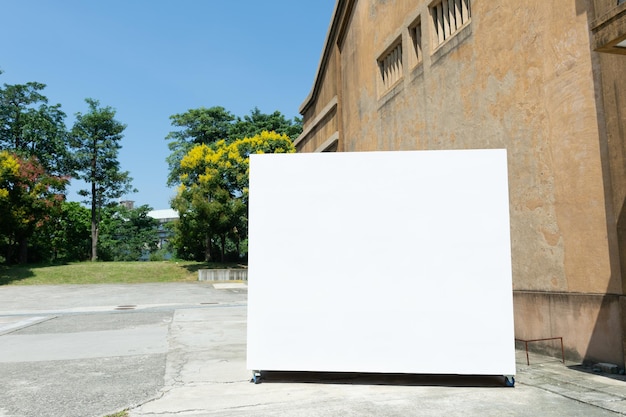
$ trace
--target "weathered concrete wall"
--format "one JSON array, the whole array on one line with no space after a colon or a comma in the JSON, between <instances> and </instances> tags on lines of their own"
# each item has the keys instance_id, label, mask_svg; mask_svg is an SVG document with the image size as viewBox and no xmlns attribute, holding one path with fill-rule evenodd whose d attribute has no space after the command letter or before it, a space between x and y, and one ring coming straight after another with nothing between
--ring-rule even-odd
<instances>
[{"instance_id":1,"label":"weathered concrete wall","mask_svg":"<svg viewBox=\"0 0 626 417\"><path fill-rule=\"evenodd\" d=\"M620 349L623 339L620 331L614 331L621 328L622 308L619 295L592 295L565 293L533 292L518 291L514 293L514 306L516 314L515 327L516 338L531 339L550 337L563 337L566 359L577 361L608 362L622 364L623 358ZM560 345L546 343L529 345L529 347L538 350L549 347L548 353L560 356Z\"/></svg>"},{"instance_id":2,"label":"weathered concrete wall","mask_svg":"<svg viewBox=\"0 0 626 417\"><path fill-rule=\"evenodd\" d=\"M198 272L198 281L229 281L236 280L247 281L247 269L199 269Z\"/></svg>"},{"instance_id":3,"label":"weathered concrete wall","mask_svg":"<svg viewBox=\"0 0 626 417\"><path fill-rule=\"evenodd\" d=\"M337 106L331 103L336 103L338 91L337 88L337 80L339 76L337 65L337 53L336 48L332 48L327 59L323 62L324 66L320 76L319 89L316 93L316 99L312 101L310 106L306 107L303 114L303 133L296 141L297 151L304 152L314 152L338 130Z\"/></svg>"},{"instance_id":4,"label":"weathered concrete wall","mask_svg":"<svg viewBox=\"0 0 626 417\"><path fill-rule=\"evenodd\" d=\"M333 77L337 77L342 151L436 149L508 148L513 274L516 299L532 301L543 315L531 314L529 301L516 302L517 332L534 337L549 337L560 331L569 352L576 357L609 358L623 365L624 331L617 296L625 292L621 276L616 221L623 205L626 181L624 128L626 93L622 56L602 57L592 51L590 25L594 17L592 0L531 0L520 2L505 0L471 2L471 20L440 46L436 46L428 0L357 0L344 36L339 41L339 64ZM376 62L398 39L403 39L403 77L389 90L381 89L381 72ZM421 21L423 60L416 64L409 59L411 45L410 26ZM614 296L608 306L597 298L607 294ZM546 293L545 297L527 298L529 293ZM584 317L586 322L577 326L573 317ZM565 305L560 315L551 307ZM314 117L314 110L304 120Z\"/></svg>"},{"instance_id":5,"label":"weathered concrete wall","mask_svg":"<svg viewBox=\"0 0 626 417\"><path fill-rule=\"evenodd\" d=\"M443 47L431 54L425 53L423 65L407 74L402 82L382 97L378 98L376 57L398 36L405 36L403 29L417 9L423 17L423 51L432 51L427 5L412 1L358 1L352 24L342 48L344 150L444 149L505 147L510 151L510 174L515 289L590 292L606 292L611 272L607 246L602 172L598 141L599 137L586 14L577 12L574 2L529 1L515 7L508 1L473 3L471 24L458 35L464 39L452 48Z\"/></svg>"}]
</instances>

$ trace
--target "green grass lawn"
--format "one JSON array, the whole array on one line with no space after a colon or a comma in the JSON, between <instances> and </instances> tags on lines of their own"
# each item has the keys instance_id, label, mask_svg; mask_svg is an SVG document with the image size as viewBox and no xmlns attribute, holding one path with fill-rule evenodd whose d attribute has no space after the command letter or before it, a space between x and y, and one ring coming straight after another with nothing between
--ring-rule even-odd
<instances>
[{"instance_id":1,"label":"green grass lawn","mask_svg":"<svg viewBox=\"0 0 626 417\"><path fill-rule=\"evenodd\" d=\"M133 283L164 282L186 282L197 281L198 277L197 269L238 267L240 265L182 261L178 262L168 261L160 262L84 262L59 265L28 265L0 266L0 285L44 285L77 284Z\"/></svg>"}]
</instances>

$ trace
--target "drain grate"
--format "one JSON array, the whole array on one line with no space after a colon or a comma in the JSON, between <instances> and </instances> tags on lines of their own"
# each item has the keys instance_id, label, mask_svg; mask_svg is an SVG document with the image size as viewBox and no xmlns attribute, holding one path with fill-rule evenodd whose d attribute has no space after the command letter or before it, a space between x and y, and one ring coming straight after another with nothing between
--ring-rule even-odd
<instances>
[{"instance_id":1,"label":"drain grate","mask_svg":"<svg viewBox=\"0 0 626 417\"><path fill-rule=\"evenodd\" d=\"M120 305L115 308L115 310L132 310L136 308L138 306L134 305Z\"/></svg>"}]
</instances>

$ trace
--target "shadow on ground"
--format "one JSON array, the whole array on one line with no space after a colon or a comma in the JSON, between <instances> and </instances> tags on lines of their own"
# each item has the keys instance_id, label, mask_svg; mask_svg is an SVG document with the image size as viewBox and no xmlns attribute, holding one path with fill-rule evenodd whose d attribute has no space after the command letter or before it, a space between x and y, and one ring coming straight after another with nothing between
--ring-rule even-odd
<instances>
[{"instance_id":1,"label":"shadow on ground","mask_svg":"<svg viewBox=\"0 0 626 417\"><path fill-rule=\"evenodd\" d=\"M34 276L33 268L37 268L30 265L28 266L11 266L13 267L5 266L0 266L0 286L10 284L14 282L23 280Z\"/></svg>"},{"instance_id":2,"label":"shadow on ground","mask_svg":"<svg viewBox=\"0 0 626 417\"><path fill-rule=\"evenodd\" d=\"M596 375L624 382L626 382L626 375L614 374L598 371L596 367L589 365L580 364L576 365L566 366L570 369L584 373Z\"/></svg>"},{"instance_id":3,"label":"shadow on ground","mask_svg":"<svg viewBox=\"0 0 626 417\"><path fill-rule=\"evenodd\" d=\"M184 265L180 266L185 269L191 273L197 273L201 269L247 269L247 265L240 263L231 263L227 262L223 263L211 262L196 264Z\"/></svg>"},{"instance_id":4,"label":"shadow on ground","mask_svg":"<svg viewBox=\"0 0 626 417\"><path fill-rule=\"evenodd\" d=\"M501 376L461 375L391 374L365 373L319 372L296 372L274 371L263 371L261 377L261 383L304 383L327 384L374 385L415 386L458 387L465 387L488 388L505 386L505 378Z\"/></svg>"}]
</instances>

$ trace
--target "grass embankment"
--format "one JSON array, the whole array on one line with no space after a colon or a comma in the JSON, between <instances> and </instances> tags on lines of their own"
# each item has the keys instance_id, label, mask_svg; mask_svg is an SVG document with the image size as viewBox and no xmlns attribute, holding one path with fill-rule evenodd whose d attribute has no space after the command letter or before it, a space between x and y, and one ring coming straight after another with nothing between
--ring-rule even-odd
<instances>
[{"instance_id":1,"label":"grass embankment","mask_svg":"<svg viewBox=\"0 0 626 417\"><path fill-rule=\"evenodd\" d=\"M164 261L162 262L84 262L59 265L32 265L0 266L0 285L49 285L72 284L137 283L162 282L185 282L198 281L198 269L211 268L218 268L239 267L235 264L226 264L191 262L184 261L180 262Z\"/></svg>"},{"instance_id":2,"label":"grass embankment","mask_svg":"<svg viewBox=\"0 0 626 417\"><path fill-rule=\"evenodd\" d=\"M117 413L105 416L106 417L128 417L128 413L125 409L124 411L117 412Z\"/></svg>"}]
</instances>

